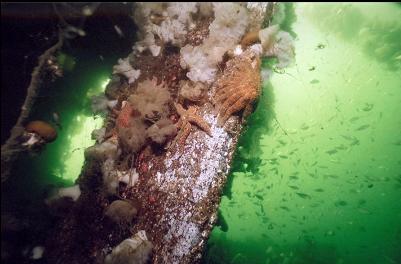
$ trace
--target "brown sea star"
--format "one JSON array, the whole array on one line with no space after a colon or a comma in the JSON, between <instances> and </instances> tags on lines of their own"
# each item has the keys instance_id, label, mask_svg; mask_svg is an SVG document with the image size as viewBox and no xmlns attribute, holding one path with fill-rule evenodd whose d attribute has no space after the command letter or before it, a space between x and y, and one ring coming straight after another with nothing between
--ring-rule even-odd
<instances>
[{"instance_id":1,"label":"brown sea star","mask_svg":"<svg viewBox=\"0 0 401 264\"><path fill-rule=\"evenodd\" d=\"M178 114L179 114L180 118L176 124L176 125L179 130L179 132L170 146L177 144L181 147L184 145L186 139L191 132L192 124L196 125L204 131L211 137L211 129L209 124L200 116L196 113L197 109L193 106L189 106L186 111L180 104L175 103L175 107Z\"/></svg>"},{"instance_id":2,"label":"brown sea star","mask_svg":"<svg viewBox=\"0 0 401 264\"><path fill-rule=\"evenodd\" d=\"M218 123L221 127L231 115L243 109L244 109L244 116L248 115L252 110L252 104L259 96L261 92L260 60L258 56L251 51L248 50L228 61L223 75L216 83L216 88L215 101L220 104L219 109L219 116Z\"/></svg>"}]
</instances>

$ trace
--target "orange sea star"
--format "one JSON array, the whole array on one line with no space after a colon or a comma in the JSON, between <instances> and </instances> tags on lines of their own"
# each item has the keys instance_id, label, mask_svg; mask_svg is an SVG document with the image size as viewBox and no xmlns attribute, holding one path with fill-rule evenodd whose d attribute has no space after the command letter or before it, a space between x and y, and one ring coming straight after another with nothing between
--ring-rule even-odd
<instances>
[{"instance_id":1,"label":"orange sea star","mask_svg":"<svg viewBox=\"0 0 401 264\"><path fill-rule=\"evenodd\" d=\"M209 124L200 116L196 113L197 109L193 106L189 106L186 111L180 104L175 103L175 107L180 117L176 125L179 130L177 135L171 145L172 146L178 143L178 145L182 147L184 144L186 139L190 133L193 124L197 126L207 133L211 137L211 129Z\"/></svg>"},{"instance_id":2,"label":"orange sea star","mask_svg":"<svg viewBox=\"0 0 401 264\"><path fill-rule=\"evenodd\" d=\"M245 108L244 117L252 111L252 104L259 96L261 92L260 60L258 56L251 51L246 51L227 62L226 68L221 78L215 84L216 88L215 101L220 104L219 109L219 115L218 124L222 126L231 115Z\"/></svg>"}]
</instances>

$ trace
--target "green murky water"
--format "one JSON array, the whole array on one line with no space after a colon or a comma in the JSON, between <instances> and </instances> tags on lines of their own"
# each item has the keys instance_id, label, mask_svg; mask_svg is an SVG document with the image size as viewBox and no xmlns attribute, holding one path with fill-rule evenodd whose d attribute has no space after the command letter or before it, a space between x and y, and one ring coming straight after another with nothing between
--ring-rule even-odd
<instances>
[{"instance_id":1,"label":"green murky water","mask_svg":"<svg viewBox=\"0 0 401 264\"><path fill-rule=\"evenodd\" d=\"M275 73L270 81L264 84L264 92L257 109L249 121L249 127L240 142L228 185L219 207L229 229L214 227L204 259L205 263L401 263L401 32L401 6L396 4L295 4L296 21L292 25L292 30L296 35L296 64L281 74Z\"/></svg>"},{"instance_id":2,"label":"green murky water","mask_svg":"<svg viewBox=\"0 0 401 264\"><path fill-rule=\"evenodd\" d=\"M203 263L378 263L401 263L401 46L401 6L397 4L331 4L327 5L295 4L293 13L290 4L286 13L290 16L282 23L282 28L295 34L296 64L281 73L277 73L266 83L256 111L249 119L249 127L241 139L232 168L232 173L219 208L228 226L214 228ZM9 204L1 203L6 207L35 208L31 201L38 201L45 184L71 185L81 170L84 148L93 144L89 133L103 124L101 118L94 117L89 107L89 97L102 91L116 57L107 62L77 61L76 68L59 83L55 83L52 92L43 99L34 116L50 122L52 112L59 112L63 127L56 142L49 144L41 156L22 158L17 170L18 179L9 183L11 187L1 196L8 197Z\"/></svg>"}]
</instances>

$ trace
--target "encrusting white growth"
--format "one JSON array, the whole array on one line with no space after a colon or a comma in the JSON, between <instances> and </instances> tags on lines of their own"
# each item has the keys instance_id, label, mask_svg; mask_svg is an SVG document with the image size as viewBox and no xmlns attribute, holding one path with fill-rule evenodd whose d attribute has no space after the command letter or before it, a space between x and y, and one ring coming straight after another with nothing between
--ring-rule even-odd
<instances>
[{"instance_id":1,"label":"encrusting white growth","mask_svg":"<svg viewBox=\"0 0 401 264\"><path fill-rule=\"evenodd\" d=\"M194 82L201 81L199 82L211 83L214 81L217 70L217 64L221 62L225 53L230 49L234 49L247 29L249 17L248 10L239 4L235 3L213 3L214 16L215 18L209 27L209 37L200 45L194 47L190 45L187 45L181 49L181 66L190 70L186 76Z\"/></svg>"},{"instance_id":2,"label":"encrusting white growth","mask_svg":"<svg viewBox=\"0 0 401 264\"><path fill-rule=\"evenodd\" d=\"M54 201L64 197L68 197L72 199L73 201L77 201L81 194L81 191L79 185L74 185L74 186L62 188L57 189L54 194L49 197L46 201L48 204Z\"/></svg>"},{"instance_id":3,"label":"encrusting white growth","mask_svg":"<svg viewBox=\"0 0 401 264\"><path fill-rule=\"evenodd\" d=\"M137 3L134 15L134 19L139 28L139 38L143 40L137 42L133 47L134 51L142 52L148 49L150 50L153 56L158 56L163 46L168 43L180 47L182 46L186 39L187 32L195 26L192 19L192 14L197 13L197 3ZM156 38L159 40L157 44Z\"/></svg>"},{"instance_id":4,"label":"encrusting white growth","mask_svg":"<svg viewBox=\"0 0 401 264\"><path fill-rule=\"evenodd\" d=\"M263 49L263 55L271 57L275 56L278 60L278 64L276 66L279 68L284 68L290 65L293 61L295 56L294 51L294 41L290 34L284 31L280 31L278 25L274 25L267 28L263 29L259 31L259 38L261 42Z\"/></svg>"},{"instance_id":5,"label":"encrusting white growth","mask_svg":"<svg viewBox=\"0 0 401 264\"><path fill-rule=\"evenodd\" d=\"M113 74L121 74L125 76L128 80L129 85L130 84L134 82L135 82L135 80L139 78L140 74L140 70L136 70L132 68L131 64L129 62L129 58L127 57L127 58L118 60L118 64L113 67Z\"/></svg>"},{"instance_id":6,"label":"encrusting white growth","mask_svg":"<svg viewBox=\"0 0 401 264\"><path fill-rule=\"evenodd\" d=\"M259 31L259 38L261 42L263 49L267 56L268 55L273 55L273 46L275 42L275 38L279 30L279 26L278 25L274 25L263 29Z\"/></svg>"},{"instance_id":7,"label":"encrusting white growth","mask_svg":"<svg viewBox=\"0 0 401 264\"><path fill-rule=\"evenodd\" d=\"M99 95L92 96L91 101L91 108L94 114L106 114L109 109L111 109L116 106L117 102L117 100L108 100L108 98L103 94Z\"/></svg>"},{"instance_id":8,"label":"encrusting white growth","mask_svg":"<svg viewBox=\"0 0 401 264\"><path fill-rule=\"evenodd\" d=\"M207 91L207 86L199 82L194 83L190 81L185 80L181 80L180 83L179 95L183 98L188 100L191 101L199 101L201 98L202 94L206 89Z\"/></svg>"},{"instance_id":9,"label":"encrusting white growth","mask_svg":"<svg viewBox=\"0 0 401 264\"><path fill-rule=\"evenodd\" d=\"M293 62L295 57L294 46L294 41L291 35L287 32L283 31L279 31L276 37L276 42L273 47L274 51L274 55L278 58L278 63L276 66L279 68L284 68L290 66Z\"/></svg>"},{"instance_id":10,"label":"encrusting white growth","mask_svg":"<svg viewBox=\"0 0 401 264\"><path fill-rule=\"evenodd\" d=\"M260 30L265 18L267 6L268 6L268 2L247 2L247 7L251 14L249 22L249 26L248 31L249 32Z\"/></svg>"},{"instance_id":11,"label":"encrusting white growth","mask_svg":"<svg viewBox=\"0 0 401 264\"><path fill-rule=\"evenodd\" d=\"M86 159L91 158L97 160L105 160L109 158L113 159L117 157L118 153L118 149L116 144L115 144L110 141L104 141L103 143L94 145L85 149L84 154L84 155Z\"/></svg>"},{"instance_id":12,"label":"encrusting white growth","mask_svg":"<svg viewBox=\"0 0 401 264\"><path fill-rule=\"evenodd\" d=\"M187 74L188 78L195 82L210 83L214 81L217 70L217 64L221 62L225 53L229 50L234 48L238 43L248 27L249 16L249 12L242 4L235 3L160 3L138 3L134 15L135 22L140 27L139 30L140 39L133 48L136 52L142 52L149 49L154 57L160 54L161 47L168 43L181 48L181 66L190 70ZM211 16L214 14L214 19L209 28L209 35L200 46L195 46L187 45L183 47L188 31L196 26L192 19L195 14L203 16Z\"/></svg>"},{"instance_id":13,"label":"encrusting white growth","mask_svg":"<svg viewBox=\"0 0 401 264\"><path fill-rule=\"evenodd\" d=\"M44 141L43 140L38 134L34 133L32 133L26 132L25 134L28 138L28 140L26 142L22 143L22 147L23 146L31 147L35 145L40 144Z\"/></svg>"},{"instance_id":14,"label":"encrusting white growth","mask_svg":"<svg viewBox=\"0 0 401 264\"><path fill-rule=\"evenodd\" d=\"M263 48L261 44L259 42L258 44L254 44L249 47L249 48L252 52L258 56L261 56L263 53Z\"/></svg>"},{"instance_id":15,"label":"encrusting white growth","mask_svg":"<svg viewBox=\"0 0 401 264\"><path fill-rule=\"evenodd\" d=\"M103 186L104 192L108 195L112 195L116 194L118 185L119 184L118 177L117 172L116 174L114 159L108 158L102 165L101 169L103 177Z\"/></svg>"},{"instance_id":16,"label":"encrusting white growth","mask_svg":"<svg viewBox=\"0 0 401 264\"><path fill-rule=\"evenodd\" d=\"M139 175L135 168L133 168L131 169L126 171L122 171L118 170L116 171L119 181L124 183L128 185L130 184L129 188L130 187L132 187L138 181L139 177ZM131 180L131 184L130 182Z\"/></svg>"},{"instance_id":17,"label":"encrusting white growth","mask_svg":"<svg viewBox=\"0 0 401 264\"><path fill-rule=\"evenodd\" d=\"M237 56L241 54L242 54L243 51L241 45L237 45L234 50L233 52L235 56Z\"/></svg>"},{"instance_id":18,"label":"encrusting white growth","mask_svg":"<svg viewBox=\"0 0 401 264\"><path fill-rule=\"evenodd\" d=\"M91 138L95 140L100 143L102 143L104 140L106 132L106 128L104 127L101 128L93 130L91 134Z\"/></svg>"},{"instance_id":19,"label":"encrusting white growth","mask_svg":"<svg viewBox=\"0 0 401 264\"><path fill-rule=\"evenodd\" d=\"M44 251L44 247L42 246L37 246L33 248L32 251L31 259L38 260L36 259L41 259L43 255Z\"/></svg>"},{"instance_id":20,"label":"encrusting white growth","mask_svg":"<svg viewBox=\"0 0 401 264\"><path fill-rule=\"evenodd\" d=\"M104 263L107 264L145 264L149 260L153 247L152 243L147 239L145 231L142 230L137 233L131 238L126 239L114 248L110 254L106 256Z\"/></svg>"},{"instance_id":21,"label":"encrusting white growth","mask_svg":"<svg viewBox=\"0 0 401 264\"><path fill-rule=\"evenodd\" d=\"M154 35L151 33L147 33L144 39L141 41L136 42L135 47L134 45L133 49L139 51L140 53L148 49L150 50L153 56L157 56L160 54L161 48L161 47L156 45Z\"/></svg>"},{"instance_id":22,"label":"encrusting white growth","mask_svg":"<svg viewBox=\"0 0 401 264\"><path fill-rule=\"evenodd\" d=\"M270 80L271 76L273 75L273 71L271 69L267 68L262 68L261 73L261 78L263 82Z\"/></svg>"},{"instance_id":23,"label":"encrusting white growth","mask_svg":"<svg viewBox=\"0 0 401 264\"><path fill-rule=\"evenodd\" d=\"M226 160L228 152L233 143L232 139L227 140L227 132L221 127L217 126L217 117L212 114L204 114L200 113L205 120L211 127L211 132L213 136L207 140L202 139L204 132L199 130L192 133L192 140L195 144L189 144L185 151L181 153L177 152L168 157L164 162L167 171L157 172L156 176L156 180L161 191L166 192L171 191L171 184L178 184L182 191L181 195L187 197L188 203L197 204L204 199L207 199L207 195L210 187L214 184L216 179L221 171L222 164L227 164ZM165 209L167 211L163 216L162 221L168 221L170 228L164 237L165 242L174 240L174 247L167 253L174 259L178 260L189 253L199 241L200 234L199 225L194 223L193 212L189 212L180 210L180 205L176 205ZM195 180L187 175L194 173L193 169L196 162L199 162L199 168L196 169L199 174ZM171 261L171 257L170 260L164 259L164 263L181 263L178 261ZM215 153L225 153L222 155L215 155ZM223 169L227 173L228 167ZM172 166L175 162L178 166Z\"/></svg>"},{"instance_id":24,"label":"encrusting white growth","mask_svg":"<svg viewBox=\"0 0 401 264\"><path fill-rule=\"evenodd\" d=\"M115 162L113 158L108 158L102 165L101 169L103 177L103 189L106 195L113 195L117 193L117 187L119 186L119 182L123 182L127 184L131 184L130 187L134 185L138 181L139 175L135 168L125 171L118 170L115 165Z\"/></svg>"}]
</instances>

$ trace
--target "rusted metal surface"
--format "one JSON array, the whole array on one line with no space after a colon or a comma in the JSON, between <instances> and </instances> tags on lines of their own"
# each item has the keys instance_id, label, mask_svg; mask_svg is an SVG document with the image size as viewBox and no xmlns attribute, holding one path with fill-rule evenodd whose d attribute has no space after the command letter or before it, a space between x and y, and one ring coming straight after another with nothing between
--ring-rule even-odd
<instances>
[{"instance_id":1,"label":"rusted metal surface","mask_svg":"<svg viewBox=\"0 0 401 264\"><path fill-rule=\"evenodd\" d=\"M115 226L103 216L103 211L115 198L105 198L101 193L102 184L101 165L93 161L87 161L78 181L82 192L81 197L70 212L58 225L54 232L55 236L48 239L46 247L48 253L44 255L50 263L103 263L104 256L121 241L141 230L145 230L148 238L153 243L153 252L150 263L199 263L211 230L217 219L217 211L223 187L227 179L237 142L243 126L241 112L230 117L223 127L218 126L218 111L212 103L216 88L211 88L207 95L197 107L197 112L210 126L210 135L193 125L183 146L173 146L167 150L149 145L135 155L135 167L139 175L138 182L131 188L121 187L119 197L137 201L139 205L138 215L130 227ZM180 66L179 50L167 47L165 54L154 58L151 54L130 55L130 64L142 72L138 82L155 77L161 82L166 82L174 104L178 102L178 93L179 81L185 79L185 71ZM113 94L119 97L119 102L126 99L136 88L137 82L132 85L116 82L118 85L113 88ZM207 34L207 27L210 21L206 21L189 35L188 43L198 45ZM107 131L113 130L113 120L106 120ZM216 79L223 78L221 71ZM259 66L253 71L260 71ZM171 119L177 119L178 115Z\"/></svg>"},{"instance_id":2,"label":"rusted metal surface","mask_svg":"<svg viewBox=\"0 0 401 264\"><path fill-rule=\"evenodd\" d=\"M149 156L143 161L140 170L140 181L132 190L127 193L128 198L138 198L144 202L140 215L134 227L134 231L146 230L149 238L154 245L153 263L195 263L200 260L202 251L213 225L217 219L217 210L220 200L221 191L225 183L241 127L238 117L234 117L228 121L225 128L217 127L217 113L211 104L207 103L198 110L199 114L211 125L211 137L201 130L193 128L183 149L175 148L158 156Z\"/></svg>"},{"instance_id":3,"label":"rusted metal surface","mask_svg":"<svg viewBox=\"0 0 401 264\"><path fill-rule=\"evenodd\" d=\"M212 94L216 91L210 91L206 103L199 107L197 113L204 118L211 128L211 136L193 125L183 148L173 147L168 150L156 150L148 146L138 155L136 168L139 173L139 181L131 188L121 188L120 196L132 200L138 201L140 205L138 215L130 227L116 226L103 216L104 209L114 200L102 195L101 189L102 183L101 164L95 161L87 161L78 181L82 192L81 196L69 213L60 222L54 232L54 236L49 238L46 245L45 257L49 263L102 263L105 256L114 247L124 239L140 230L145 230L148 237L154 246L151 263L198 263L212 228L217 219L217 211L223 187L226 181L236 144L242 128L240 116L232 116L223 127L217 127L217 118L218 112L211 103Z\"/></svg>"}]
</instances>

